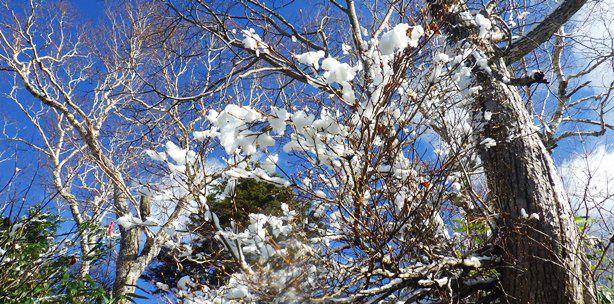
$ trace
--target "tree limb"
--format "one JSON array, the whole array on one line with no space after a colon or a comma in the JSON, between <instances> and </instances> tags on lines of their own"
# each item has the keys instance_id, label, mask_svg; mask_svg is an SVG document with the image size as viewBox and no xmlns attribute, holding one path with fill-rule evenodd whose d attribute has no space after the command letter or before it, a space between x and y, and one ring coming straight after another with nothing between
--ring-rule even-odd
<instances>
[{"instance_id":1,"label":"tree limb","mask_svg":"<svg viewBox=\"0 0 614 304\"><path fill-rule=\"evenodd\" d=\"M551 38L561 26L569 20L588 0L566 0L552 12L539 24L530 31L523 37L514 42L501 57L509 64L513 63L519 60L543 43Z\"/></svg>"}]
</instances>

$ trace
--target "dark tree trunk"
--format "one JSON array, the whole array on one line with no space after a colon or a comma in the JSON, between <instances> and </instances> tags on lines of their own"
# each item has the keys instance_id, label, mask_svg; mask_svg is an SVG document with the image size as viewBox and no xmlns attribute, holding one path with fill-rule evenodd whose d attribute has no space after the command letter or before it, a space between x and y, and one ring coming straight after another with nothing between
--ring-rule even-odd
<instances>
[{"instance_id":1,"label":"dark tree trunk","mask_svg":"<svg viewBox=\"0 0 614 304\"><path fill-rule=\"evenodd\" d=\"M588 267L575 224L569 202L550 155L533 126L532 121L516 89L491 79L483 79L480 83L484 89L478 100L479 106L494 113L492 119L485 128L483 137L495 138L497 145L488 149L481 147L481 154L492 199L500 216L499 227L504 266L500 270L502 288L509 303L594 303L593 287L588 273ZM535 213L540 219L522 217L522 208L529 215Z\"/></svg>"},{"instance_id":2,"label":"dark tree trunk","mask_svg":"<svg viewBox=\"0 0 614 304\"><path fill-rule=\"evenodd\" d=\"M480 147L480 155L483 162L492 201L499 216L498 227L498 245L503 249L502 258L503 265L499 270L504 303L533 303L538 304L595 303L594 285L589 276L588 267L568 199L550 155L533 126L533 122L516 88L496 79L495 75L507 75L507 66L503 59L495 59L498 54L494 45L478 38L478 29L474 23L461 17L462 11L468 11L466 6L453 0L437 0L430 3L431 17L449 37L451 42L473 41L490 60L491 75L474 68L476 83L483 87L473 106L475 111L483 112L487 110L493 113L492 118L481 133L479 141L489 137L496 141L496 146L488 148ZM527 218L520 213L523 208L527 214L537 214L539 219ZM563 4L559 7L570 7L577 10L577 6ZM454 10L449 9L457 4Z\"/></svg>"}]
</instances>

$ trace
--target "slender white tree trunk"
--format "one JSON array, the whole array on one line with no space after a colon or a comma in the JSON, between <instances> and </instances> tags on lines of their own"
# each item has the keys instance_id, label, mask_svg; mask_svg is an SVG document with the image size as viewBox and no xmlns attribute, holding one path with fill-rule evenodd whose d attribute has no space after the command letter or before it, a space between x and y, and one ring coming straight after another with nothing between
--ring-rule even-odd
<instances>
[{"instance_id":1,"label":"slender white tree trunk","mask_svg":"<svg viewBox=\"0 0 614 304\"><path fill-rule=\"evenodd\" d=\"M141 230L139 227L132 227L130 230L120 226L120 246L115 268L115 280L113 288L113 295L116 296L126 295L134 293L138 279L141 275L145 267L140 265L138 260L139 254L139 241ZM125 195L116 187L114 200L116 200L116 206L124 204L118 204L118 200L125 200ZM130 212L127 210L119 210L123 214Z\"/></svg>"}]
</instances>

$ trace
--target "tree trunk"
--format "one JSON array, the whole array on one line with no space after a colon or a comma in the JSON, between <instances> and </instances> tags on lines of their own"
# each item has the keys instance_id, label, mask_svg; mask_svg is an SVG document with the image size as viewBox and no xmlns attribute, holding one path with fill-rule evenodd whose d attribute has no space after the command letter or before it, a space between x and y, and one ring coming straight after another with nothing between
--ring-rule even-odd
<instances>
[{"instance_id":1,"label":"tree trunk","mask_svg":"<svg viewBox=\"0 0 614 304\"><path fill-rule=\"evenodd\" d=\"M143 271L138 268L139 242L141 228L137 227L133 227L129 230L119 225L120 233L120 246L115 267L116 271L113 289L113 295L116 297L123 296L134 293L137 281ZM122 206L125 204L118 204L118 202L125 200L125 194L116 186L114 193L115 206ZM118 215L122 215L128 213L130 210L118 210Z\"/></svg>"},{"instance_id":2,"label":"tree trunk","mask_svg":"<svg viewBox=\"0 0 614 304\"><path fill-rule=\"evenodd\" d=\"M135 293L138 280L149 264L159 253L160 249L160 245L162 242L154 240L150 238L145 245L141 254L138 253L138 239L142 229L136 227L126 231L122 227L122 239L120 242L120 251L116 263L116 275L113 290L114 297L124 296L128 296ZM133 247L132 240L136 240L137 247ZM119 303L132 303L129 301L123 300ZM122 248L127 249L122 251Z\"/></svg>"},{"instance_id":3,"label":"tree trunk","mask_svg":"<svg viewBox=\"0 0 614 304\"><path fill-rule=\"evenodd\" d=\"M491 120L485 128L484 137L496 139L496 146L489 148L481 147L480 155L484 165L491 197L500 216L499 225L504 267L500 269L502 288L508 303L594 303L593 287L589 276L588 265L581 244L568 199L549 153L542 142L516 89L483 76L480 82L484 89L477 100L481 109L491 111L493 115ZM540 219L523 216L522 209L529 215L536 214Z\"/></svg>"},{"instance_id":4,"label":"tree trunk","mask_svg":"<svg viewBox=\"0 0 614 304\"><path fill-rule=\"evenodd\" d=\"M120 226L120 246L118 256L116 262L116 269L115 280L113 288L113 295L116 297L129 295L135 293L136 285L138 280L149 264L159 253L162 244L168 235L162 231L157 235L147 237L147 240L141 248L140 238L144 228L136 226L129 229ZM145 219L151 213L151 197L142 193L139 207L141 219ZM123 200L125 196L119 189L116 189L114 198L116 201ZM117 215L127 214L129 210L119 210ZM169 220L170 223L180 215L173 215ZM119 303L130 303L129 301L123 300ZM115 204L119 207L123 204ZM140 253L138 249L143 249Z\"/></svg>"},{"instance_id":5,"label":"tree trunk","mask_svg":"<svg viewBox=\"0 0 614 304\"><path fill-rule=\"evenodd\" d=\"M120 247L118 257L116 261L116 267L115 280L113 288L113 295L116 297L134 293L137 281L142 272L138 264L138 247L139 229L137 227L127 230L120 226Z\"/></svg>"},{"instance_id":6,"label":"tree trunk","mask_svg":"<svg viewBox=\"0 0 614 304\"><path fill-rule=\"evenodd\" d=\"M134 294L136 288L137 282L142 272L135 268L135 264L131 262L126 263L117 263L116 268L116 277L113 288L113 293L114 297L125 296L132 294ZM124 300L119 303L130 303Z\"/></svg>"},{"instance_id":7,"label":"tree trunk","mask_svg":"<svg viewBox=\"0 0 614 304\"><path fill-rule=\"evenodd\" d=\"M569 202L550 155L541 140L530 116L516 88L497 79L496 75L508 75L506 64L502 59L495 59L496 46L478 36L479 30L474 21L463 18L462 13L469 11L464 3L453 0L430 1L430 11L433 19L448 36L451 43L462 42L474 43L488 59L492 74L475 67L476 84L482 87L472 109L480 114L488 110L494 115L479 136L478 143L487 137L496 140L496 147L480 147L480 155L483 162L491 199L499 216L498 227L498 244L503 251L502 258L503 265L499 270L504 303L533 303L538 304L595 303L594 285L589 276L588 265L573 218ZM539 219L523 216L522 209L528 214L537 214Z\"/></svg>"}]
</instances>

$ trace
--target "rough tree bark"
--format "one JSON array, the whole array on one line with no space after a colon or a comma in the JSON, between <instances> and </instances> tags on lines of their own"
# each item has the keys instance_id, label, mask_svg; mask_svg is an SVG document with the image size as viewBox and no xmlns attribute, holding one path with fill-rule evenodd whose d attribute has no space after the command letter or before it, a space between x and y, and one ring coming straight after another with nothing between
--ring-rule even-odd
<instances>
[{"instance_id":1,"label":"rough tree bark","mask_svg":"<svg viewBox=\"0 0 614 304\"><path fill-rule=\"evenodd\" d=\"M138 227L133 227L129 229L120 226L120 248L116 263L116 269L115 280L113 288L113 295L118 296L126 296L135 292L136 284L142 273L148 265L150 259L143 259L139 252L140 236L143 228ZM141 212L146 209L150 209L150 205L151 201L150 197L146 195L142 195L140 205ZM121 191L116 190L114 200L125 200L125 196ZM150 214L140 214L143 219ZM124 215L128 210L122 210Z\"/></svg>"},{"instance_id":2,"label":"rough tree bark","mask_svg":"<svg viewBox=\"0 0 614 304\"><path fill-rule=\"evenodd\" d=\"M510 301L516 303L594 303L593 288L589 278L584 275L589 273L567 196L548 152L532 125L532 121L517 91L497 81L483 79L482 84L485 90L478 100L479 106L494 113L493 118L485 128L484 136L497 140L497 145L488 149L482 148L480 153L484 164L489 186L495 206L500 213L501 237L505 267L501 268L502 289ZM539 215L539 220L525 219L521 214L520 209Z\"/></svg>"},{"instance_id":3,"label":"rough tree bark","mask_svg":"<svg viewBox=\"0 0 614 304\"><path fill-rule=\"evenodd\" d=\"M430 2L431 17L448 36L453 43L472 43L487 56L492 73L486 73L478 68L474 69L477 84L483 87L475 101L474 110L479 112L490 111L493 115L481 134L481 139L490 138L496 140L496 146L490 148L480 147L480 154L483 162L492 201L499 215L499 244L503 251L502 256L503 266L499 269L503 303L595 303L594 286L588 275L588 266L567 196L549 153L533 125L532 119L517 89L504 81L505 76L509 76L507 66L522 57L545 41L587 1L583 0L566 0L517 44L512 44L508 49L511 53L499 50L493 43L478 37L479 29L473 20L464 19L460 13L469 11L464 3L456 0L437 0ZM537 213L539 220L527 218L520 213L523 208L528 214Z\"/></svg>"},{"instance_id":4,"label":"rough tree bark","mask_svg":"<svg viewBox=\"0 0 614 304\"><path fill-rule=\"evenodd\" d=\"M135 292L137 282L140 277L152 260L157 257L164 243L168 240L169 236L166 231L174 224L177 219L185 213L185 207L186 203L184 199L180 199L178 205L170 215L166 223L160 227L158 232L155 234L144 226L137 226L126 229L120 226L120 248L116 263L116 276L113 288L113 296L129 296ZM144 220L150 215L151 209L151 197L146 194L141 194L139 209L141 219ZM117 189L114 198L118 203L126 199L125 194ZM126 214L130 211L126 210L118 210L116 214ZM147 235L143 243L141 234ZM130 301L125 300L119 303L130 303Z\"/></svg>"},{"instance_id":5,"label":"rough tree bark","mask_svg":"<svg viewBox=\"0 0 614 304\"><path fill-rule=\"evenodd\" d=\"M113 288L113 294L117 296L134 293L137 280L141 273L133 269L137 260L139 248L140 229L137 227L129 229L119 226L120 232L120 247L116 263L116 269L115 280ZM125 200L125 195L118 189L116 189L114 194L115 206L123 205L125 204L118 204L118 201ZM121 210L123 215L129 210ZM144 196L142 199L146 199Z\"/></svg>"}]
</instances>

